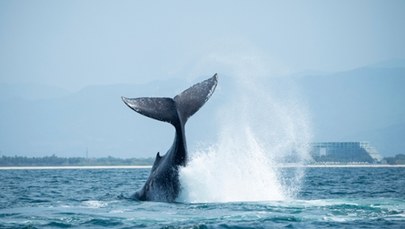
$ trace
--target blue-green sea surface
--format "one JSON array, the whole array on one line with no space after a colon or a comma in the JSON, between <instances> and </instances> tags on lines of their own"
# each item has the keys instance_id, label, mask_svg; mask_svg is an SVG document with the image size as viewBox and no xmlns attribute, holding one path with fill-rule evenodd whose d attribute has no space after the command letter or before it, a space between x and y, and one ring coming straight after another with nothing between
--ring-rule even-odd
<instances>
[{"instance_id":1,"label":"blue-green sea surface","mask_svg":"<svg viewBox=\"0 0 405 229\"><path fill-rule=\"evenodd\" d=\"M308 168L300 190L295 197L280 201L213 203L175 203L137 202L124 198L142 186L149 173L150 169L77 169L33 170L0 170L0 228L67 228L71 227L88 228L280 228L325 228L329 227L364 228L405 228L405 168Z\"/></svg>"}]
</instances>

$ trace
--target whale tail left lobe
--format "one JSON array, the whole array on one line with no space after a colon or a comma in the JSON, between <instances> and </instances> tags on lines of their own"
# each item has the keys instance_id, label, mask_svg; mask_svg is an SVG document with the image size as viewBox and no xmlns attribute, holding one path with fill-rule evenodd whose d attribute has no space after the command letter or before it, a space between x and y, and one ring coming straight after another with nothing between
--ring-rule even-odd
<instances>
[{"instance_id":1,"label":"whale tail left lobe","mask_svg":"<svg viewBox=\"0 0 405 229\"><path fill-rule=\"evenodd\" d=\"M206 80L196 84L177 95L173 98L157 97L126 98L122 96L122 99L126 105L135 111L141 114L154 119L170 123L176 127L181 124L184 125L190 117L200 109L210 97L216 88L217 82L217 73L214 76Z\"/></svg>"}]
</instances>

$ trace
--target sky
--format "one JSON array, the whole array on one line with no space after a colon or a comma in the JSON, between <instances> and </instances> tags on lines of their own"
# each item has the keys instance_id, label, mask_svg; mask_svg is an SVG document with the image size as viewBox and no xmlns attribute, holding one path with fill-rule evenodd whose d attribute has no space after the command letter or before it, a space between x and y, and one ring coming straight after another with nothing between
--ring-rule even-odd
<instances>
[{"instance_id":1,"label":"sky","mask_svg":"<svg viewBox=\"0 0 405 229\"><path fill-rule=\"evenodd\" d=\"M350 69L387 60L405 58L405 1L228 1L59 1L16 1L2 0L0 4L0 83L7 84L32 83L55 86L72 91L76 91L89 85L102 84L135 84L170 78L182 78L191 79L203 75L210 75L218 70L218 64L211 64L221 59L243 56L259 60L265 65L269 75L282 75L309 71L332 72Z\"/></svg>"},{"instance_id":2,"label":"sky","mask_svg":"<svg viewBox=\"0 0 405 229\"><path fill-rule=\"evenodd\" d=\"M148 151L147 156L154 156L156 147L151 150L150 137L159 131L162 149L171 143L172 129L160 130L162 123L147 122L144 117L139 117L122 104L119 96L167 96L168 91L180 92L189 86L216 73L220 75L220 82L213 103L222 109L225 98L232 102L235 98L225 95L225 86L234 83L241 85L234 93L245 92L248 101L258 103L258 93L265 100L271 100L262 109L279 106L271 115L283 118L263 123L270 118L259 116L267 113L260 110L253 114L249 108L244 112L253 119L259 119L260 126L267 131L274 125L284 125L274 131L291 126L289 120L297 120L304 116L302 110L309 110L308 118L297 125L310 123L307 131L297 128L293 137L299 139L307 139L314 132L314 140L320 139L312 129L329 123L344 128L329 140L348 133L351 126L344 122L341 116L330 120L341 113L330 110L331 116L319 117L328 110L321 106L317 111L300 100L306 96L297 95L290 84L283 85L278 77L316 74L336 77L342 72L354 70L366 66L397 62L405 66L405 1L346 0L310 1L240 1L236 0L212 1L171 1L39 0L1 0L0 5L0 98L0 152L10 154L43 155L52 152L65 156L75 152L80 155L89 148L104 157L111 152L123 152L114 156L126 157ZM404 133L403 109L385 109L390 116L401 117L395 123L395 128L373 125L379 120L391 120L372 111L347 116L354 123L364 122L366 127L378 129L381 134L388 128L392 133ZM200 112L189 125L188 139L191 146L204 136L199 135L200 130L208 126L213 108ZM404 100L388 90L402 82L398 77L395 85L387 84L380 103L390 108L403 107ZM298 100L299 110L291 101L289 106L280 103L291 95ZM89 105L86 100L96 95L109 101L96 101ZM337 101L345 105L339 90L335 90ZM140 91L120 91L132 87L145 89ZM376 86L371 81L365 80L370 89ZM314 96L313 104L318 105L319 96ZM328 127L322 133L334 132ZM211 131L212 135L221 132L216 129ZM274 98L275 91L279 91L279 98ZM350 140L371 140L367 137ZM367 101L371 108L375 107L372 101ZM156 94L139 94L151 91ZM329 90L323 85L319 85L321 89ZM359 107L356 99L353 107ZM152 88L155 82L162 83ZM81 148L75 151L68 147ZM40 100L51 96L48 101ZM26 148L17 151L18 146ZM403 73L399 69L396 76ZM304 136L298 132L308 132ZM120 88L118 93L113 88ZM236 110L241 110L237 103ZM269 86L265 82L274 83Z\"/></svg>"}]
</instances>

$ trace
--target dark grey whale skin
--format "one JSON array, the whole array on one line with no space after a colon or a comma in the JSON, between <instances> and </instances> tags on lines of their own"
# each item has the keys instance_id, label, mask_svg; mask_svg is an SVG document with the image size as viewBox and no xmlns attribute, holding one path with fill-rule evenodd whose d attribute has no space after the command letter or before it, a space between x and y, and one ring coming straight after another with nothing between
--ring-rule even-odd
<instances>
[{"instance_id":1,"label":"dark grey whale skin","mask_svg":"<svg viewBox=\"0 0 405 229\"><path fill-rule=\"evenodd\" d=\"M138 113L157 120L171 123L175 128L176 133L173 144L166 154L161 156L158 152L149 177L142 188L133 194L131 198L142 201L175 202L179 194L181 188L179 180L179 166L186 166L187 160L187 147L185 133L185 125L188 119L201 108L214 92L218 81L217 74L212 77L194 85L173 98L153 98L149 97L133 98L133 99L122 97L122 99L126 105Z\"/></svg>"}]
</instances>

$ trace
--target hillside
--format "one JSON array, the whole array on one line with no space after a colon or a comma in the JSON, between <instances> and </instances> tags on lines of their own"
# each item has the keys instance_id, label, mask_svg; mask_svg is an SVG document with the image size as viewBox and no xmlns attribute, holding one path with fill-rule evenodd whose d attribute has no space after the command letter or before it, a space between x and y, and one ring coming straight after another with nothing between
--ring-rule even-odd
<instances>
[{"instance_id":1,"label":"hillside","mask_svg":"<svg viewBox=\"0 0 405 229\"><path fill-rule=\"evenodd\" d=\"M168 149L174 136L173 128L168 124L149 119L137 114L125 106L120 97L157 96L173 96L192 84L188 81L174 79L169 81L153 82L142 85L102 85L87 87L77 92L69 92L47 86L37 85L0 85L0 154L7 155L41 156L55 154L59 156L85 156L85 152L89 150L89 156L104 157L109 155L128 158L133 157L152 157L159 151L163 153ZM313 141L370 141L384 156L405 153L405 89L405 68L398 67L370 66L345 72L280 78L264 79L263 85L277 83L285 90L290 90L289 85L283 81L293 81L298 94L307 102L311 117L314 133ZM233 100L232 95L240 93L227 75L220 75L219 87L213 97L187 124L187 134L190 150L196 149L200 144L214 142L217 137L219 109Z\"/></svg>"},{"instance_id":2,"label":"hillside","mask_svg":"<svg viewBox=\"0 0 405 229\"><path fill-rule=\"evenodd\" d=\"M299 83L302 87L303 94L307 96L312 115L316 141L368 141L380 151L383 155L401 153L405 153L405 91L402 86L405 85L405 68L400 68L368 67L350 71L327 75L307 76L299 79Z\"/></svg>"},{"instance_id":3,"label":"hillside","mask_svg":"<svg viewBox=\"0 0 405 229\"><path fill-rule=\"evenodd\" d=\"M87 149L90 156L106 156L135 157L154 156L158 151L165 152L170 146L174 137L173 128L168 124L149 119L138 114L128 108L121 100L121 96L131 97L146 96L161 96L174 95L186 87L184 82L175 79L169 82L161 82L144 85L112 85L87 87L77 92L63 96L55 95L55 90L49 87L33 86L42 94L40 99L24 96L36 93L23 93L18 96L9 85L0 86L3 95L0 101L0 154L11 155L25 155L29 156L54 154L62 156L84 156ZM13 92L8 95L4 92ZM164 84L164 90L160 89ZM2 89L8 86L8 90ZM18 84L16 88L21 88ZM193 131L189 131L189 136Z\"/></svg>"}]
</instances>

